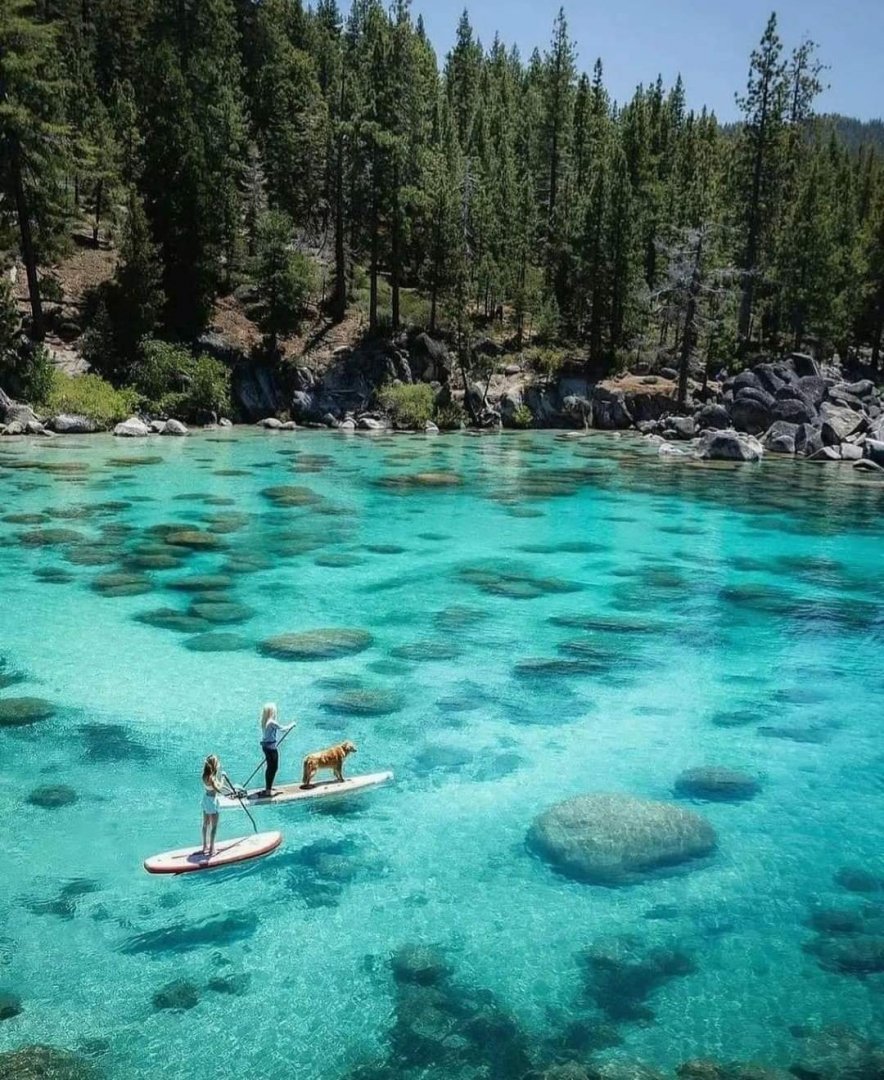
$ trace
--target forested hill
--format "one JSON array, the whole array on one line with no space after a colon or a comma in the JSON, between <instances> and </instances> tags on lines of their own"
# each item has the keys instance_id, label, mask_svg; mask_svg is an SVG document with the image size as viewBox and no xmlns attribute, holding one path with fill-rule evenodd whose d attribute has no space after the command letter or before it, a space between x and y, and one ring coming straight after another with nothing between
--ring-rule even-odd
<instances>
[{"instance_id":1,"label":"forested hill","mask_svg":"<svg viewBox=\"0 0 884 1080\"><path fill-rule=\"evenodd\" d=\"M822 117L823 121L832 124L838 136L851 150L858 151L863 147L873 149L879 154L884 154L884 120L878 119L863 121L838 114L827 114Z\"/></svg>"},{"instance_id":2,"label":"forested hill","mask_svg":"<svg viewBox=\"0 0 884 1080\"><path fill-rule=\"evenodd\" d=\"M142 370L151 337L191 342L209 322L220 298L247 287L269 357L317 305L339 320L356 295L364 297L368 334L396 332L407 323L450 335L465 366L477 326L493 327L510 350L531 342L575 350L597 369L619 365L640 349L664 347L676 352L684 368L699 357L720 363L760 347L770 352L809 343L822 352L880 346L884 316L884 178L880 157L865 148L855 153L814 117L821 68L814 45L782 43L772 16L747 64L740 130L726 139L710 111L690 107L683 83L640 85L630 101L614 105L606 89L603 62L580 72L564 11L556 18L549 40L524 57L499 40L480 45L464 13L451 52L439 59L406 1L357 0L348 14L326 0L307 10L299 0L89 0L5 0L0 9L0 246L27 268L30 336L40 340L52 315L53 267L75 231L118 253L113 280L92 291L85 348L93 367L118 384L162 377ZM24 385L35 350L16 350L8 303L0 295L3 361Z\"/></svg>"}]
</instances>

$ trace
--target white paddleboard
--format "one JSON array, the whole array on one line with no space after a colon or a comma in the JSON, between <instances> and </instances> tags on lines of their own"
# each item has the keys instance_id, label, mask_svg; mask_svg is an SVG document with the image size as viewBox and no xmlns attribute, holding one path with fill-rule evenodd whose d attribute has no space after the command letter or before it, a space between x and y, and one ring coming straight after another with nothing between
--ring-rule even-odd
<instances>
[{"instance_id":1,"label":"white paddleboard","mask_svg":"<svg viewBox=\"0 0 884 1080\"><path fill-rule=\"evenodd\" d=\"M146 871L153 874L177 874L218 868L261 857L275 850L282 842L282 834L277 831L271 831L216 842L214 854L210 857L202 853L200 848L192 847L179 849L158 854L145 859L143 864Z\"/></svg>"},{"instance_id":2,"label":"white paddleboard","mask_svg":"<svg viewBox=\"0 0 884 1080\"><path fill-rule=\"evenodd\" d=\"M327 797L334 797L347 795L382 785L393 779L393 771L386 771L345 778L342 782L333 779L313 783L309 788L302 788L300 784L294 783L276 786L274 790L279 793L271 797L259 793L264 789L251 789L242 798L242 803L248 806L263 805L279 805ZM235 809L240 807L240 800L232 796L219 796L218 802L221 809Z\"/></svg>"}]
</instances>

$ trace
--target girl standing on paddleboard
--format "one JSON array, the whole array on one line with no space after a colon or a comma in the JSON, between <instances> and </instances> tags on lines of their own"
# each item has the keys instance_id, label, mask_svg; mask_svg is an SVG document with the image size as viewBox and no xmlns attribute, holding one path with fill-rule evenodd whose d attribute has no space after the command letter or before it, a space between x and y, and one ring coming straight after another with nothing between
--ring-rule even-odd
<instances>
[{"instance_id":1,"label":"girl standing on paddleboard","mask_svg":"<svg viewBox=\"0 0 884 1080\"><path fill-rule=\"evenodd\" d=\"M213 855L220 808L218 798L224 791L224 775L221 771L221 764L219 758L214 754L207 757L204 763L202 774L202 780L204 791L202 802L202 854L209 856Z\"/></svg>"},{"instance_id":2,"label":"girl standing on paddleboard","mask_svg":"<svg viewBox=\"0 0 884 1080\"><path fill-rule=\"evenodd\" d=\"M278 746L284 736L295 726L294 722L287 726L281 726L278 721L277 706L273 703L268 703L263 706L260 724L261 730L261 745L264 755L266 764L265 775L265 788L259 795L271 797L274 793L273 784L279 765L279 755Z\"/></svg>"}]
</instances>

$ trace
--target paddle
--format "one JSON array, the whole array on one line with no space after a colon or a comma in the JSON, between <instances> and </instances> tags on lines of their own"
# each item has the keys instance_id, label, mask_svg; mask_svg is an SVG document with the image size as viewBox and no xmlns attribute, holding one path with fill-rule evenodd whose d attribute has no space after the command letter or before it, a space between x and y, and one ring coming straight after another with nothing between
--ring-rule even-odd
<instances>
[{"instance_id":1,"label":"paddle","mask_svg":"<svg viewBox=\"0 0 884 1080\"><path fill-rule=\"evenodd\" d=\"M222 772L222 778L226 781L231 792L247 815L253 827L255 834L258 833L257 825L249 810L243 801L239 791L232 783L226 774Z\"/></svg>"},{"instance_id":2,"label":"paddle","mask_svg":"<svg viewBox=\"0 0 884 1080\"><path fill-rule=\"evenodd\" d=\"M242 786L242 790L247 790L249 783L265 764L265 762L263 761L258 764ZM287 737L290 731L294 729L294 725L288 728L277 743L277 749Z\"/></svg>"}]
</instances>

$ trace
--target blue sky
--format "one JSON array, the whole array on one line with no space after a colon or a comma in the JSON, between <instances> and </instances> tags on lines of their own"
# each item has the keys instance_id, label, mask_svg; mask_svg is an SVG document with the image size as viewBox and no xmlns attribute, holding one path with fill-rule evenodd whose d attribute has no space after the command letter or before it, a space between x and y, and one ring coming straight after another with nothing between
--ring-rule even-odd
<instances>
[{"instance_id":1,"label":"blue sky","mask_svg":"<svg viewBox=\"0 0 884 1080\"><path fill-rule=\"evenodd\" d=\"M690 106L710 105L723 120L735 118L734 92L745 87L750 52L760 37L771 10L777 10L781 36L788 49L807 35L820 45L820 56L831 68L826 77L831 87L819 100L819 110L838 112L864 119L884 117L884 0L786 0L774 6L769 0L574 0L564 5L573 39L577 42L580 68L590 70L597 56L602 58L608 88L619 101L629 96L637 83L653 81L659 72L669 85L681 71ZM475 0L467 5L473 27L487 47L497 30L506 44L516 44L526 58L534 46L546 48L561 0ZM413 0L413 14L422 14L427 31L442 60L451 46L464 0Z\"/></svg>"}]
</instances>

